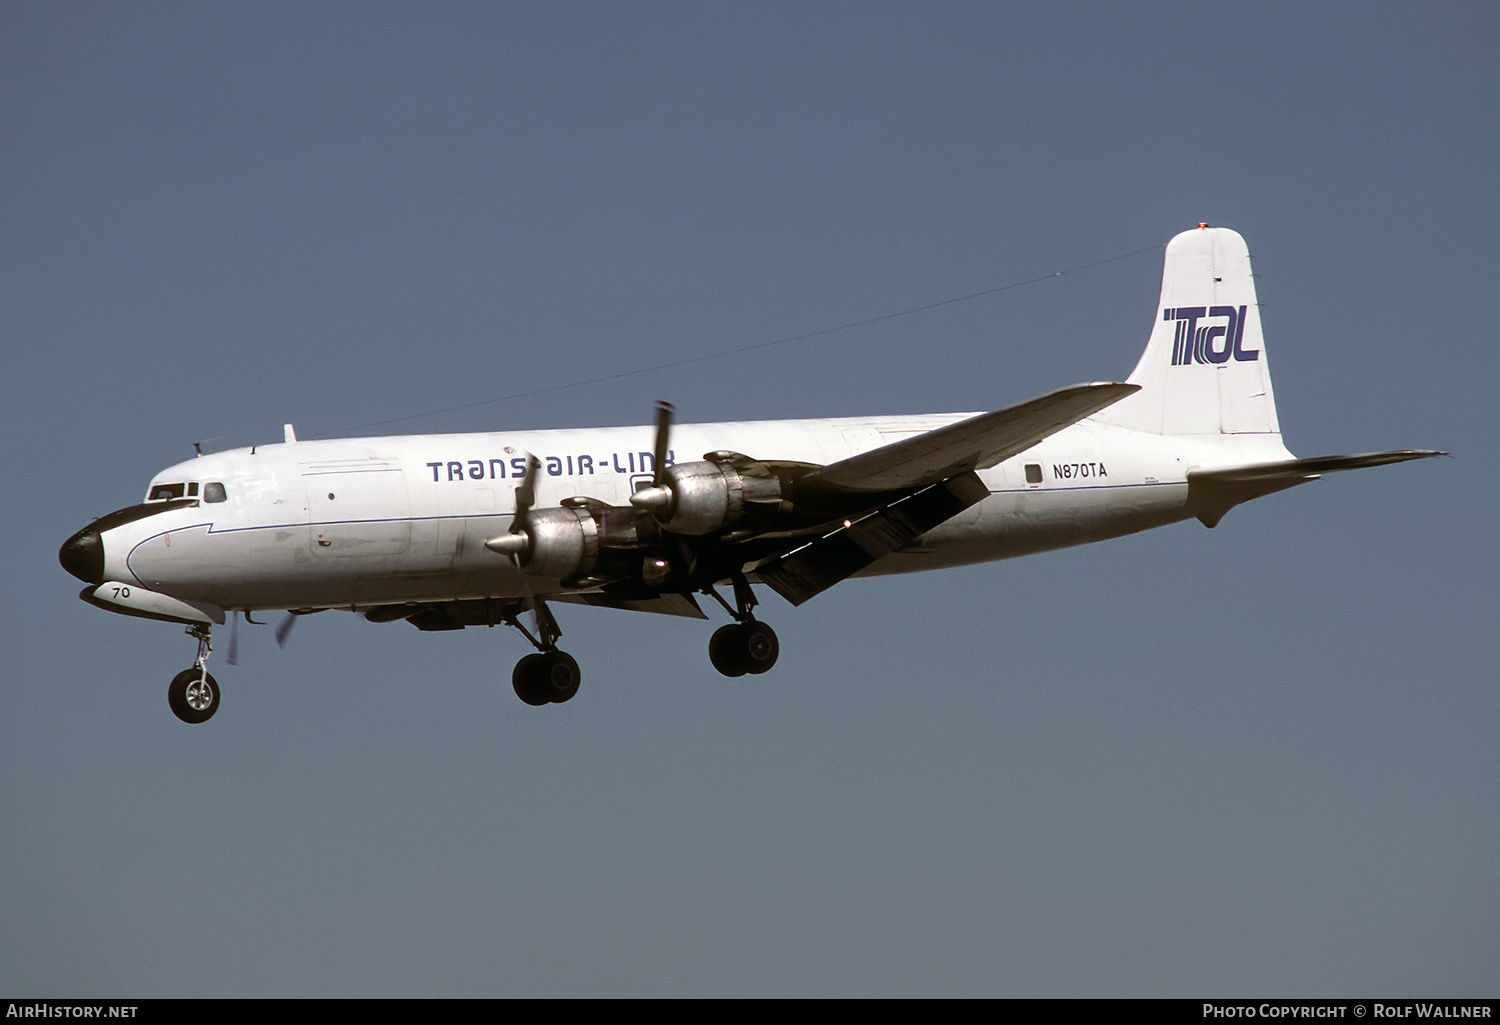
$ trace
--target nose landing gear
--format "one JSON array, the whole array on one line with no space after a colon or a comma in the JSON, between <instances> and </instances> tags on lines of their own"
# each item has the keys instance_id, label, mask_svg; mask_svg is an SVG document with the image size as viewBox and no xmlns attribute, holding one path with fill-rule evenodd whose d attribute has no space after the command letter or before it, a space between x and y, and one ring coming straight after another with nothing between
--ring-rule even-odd
<instances>
[{"instance_id":1,"label":"nose landing gear","mask_svg":"<svg viewBox=\"0 0 1500 1025\"><path fill-rule=\"evenodd\" d=\"M216 680L207 672L206 665L212 649L209 627L196 625L188 628L187 633L198 640L198 653L194 666L176 675L168 686L168 702L172 711L182 722L199 725L211 718L219 707L220 693Z\"/></svg>"}]
</instances>

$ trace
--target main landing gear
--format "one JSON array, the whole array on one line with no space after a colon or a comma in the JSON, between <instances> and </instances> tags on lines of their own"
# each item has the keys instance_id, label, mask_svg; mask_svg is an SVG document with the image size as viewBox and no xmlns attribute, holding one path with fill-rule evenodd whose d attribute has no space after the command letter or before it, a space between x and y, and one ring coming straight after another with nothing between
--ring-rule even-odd
<instances>
[{"instance_id":1,"label":"main landing gear","mask_svg":"<svg viewBox=\"0 0 1500 1025\"><path fill-rule=\"evenodd\" d=\"M500 611L497 619L518 630L538 650L519 660L513 669L512 680L515 693L524 703L534 706L567 702L578 692L582 674L575 658L556 647L561 631L549 608L541 598L534 597ZM727 677L762 674L774 667L779 655L779 640L771 626L754 619L753 610L757 603L750 585L741 573L731 577L735 602L732 606L709 585L703 592L716 600L736 621L716 630L709 643L710 660L717 671ZM529 605L535 616L535 634L519 621L518 616Z\"/></svg>"},{"instance_id":2,"label":"main landing gear","mask_svg":"<svg viewBox=\"0 0 1500 1025\"><path fill-rule=\"evenodd\" d=\"M212 649L209 626L194 626L188 628L187 633L198 640L198 654L192 667L176 675L168 687L168 702L173 713L182 721L191 724L200 724L211 718L219 707L220 693L216 680L207 672L206 665Z\"/></svg>"},{"instance_id":3,"label":"main landing gear","mask_svg":"<svg viewBox=\"0 0 1500 1025\"><path fill-rule=\"evenodd\" d=\"M513 671L513 686L518 697L525 703L535 706L566 702L576 694L581 681L581 673L577 661L565 652L554 649L527 655L518 662Z\"/></svg>"},{"instance_id":4,"label":"main landing gear","mask_svg":"<svg viewBox=\"0 0 1500 1025\"><path fill-rule=\"evenodd\" d=\"M703 592L716 599L737 621L720 628L712 635L709 646L709 658L715 669L726 677L765 673L774 666L779 655L779 643L776 635L770 626L755 619L752 611L757 602L748 582L741 573L731 578L737 607L731 607L710 585Z\"/></svg>"},{"instance_id":5,"label":"main landing gear","mask_svg":"<svg viewBox=\"0 0 1500 1025\"><path fill-rule=\"evenodd\" d=\"M533 599L537 630L540 639L525 628L513 613L504 615L504 621L518 630L538 648L538 652L522 657L513 670L513 687L518 697L528 705L537 706L568 701L577 693L581 680L581 671L575 659L555 646L561 631L550 611L540 599Z\"/></svg>"}]
</instances>

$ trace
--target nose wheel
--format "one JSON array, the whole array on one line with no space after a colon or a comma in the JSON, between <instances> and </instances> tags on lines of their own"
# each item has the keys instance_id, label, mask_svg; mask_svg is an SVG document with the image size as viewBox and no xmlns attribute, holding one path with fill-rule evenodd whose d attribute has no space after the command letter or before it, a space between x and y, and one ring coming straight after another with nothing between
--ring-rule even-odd
<instances>
[{"instance_id":1,"label":"nose wheel","mask_svg":"<svg viewBox=\"0 0 1500 1025\"><path fill-rule=\"evenodd\" d=\"M197 639L199 646L198 655L193 666L177 674L169 684L168 703L174 715L186 724L201 724L211 718L219 707L220 690L216 680L206 671L206 664L212 649L208 626L192 626L186 632Z\"/></svg>"},{"instance_id":2,"label":"nose wheel","mask_svg":"<svg viewBox=\"0 0 1500 1025\"><path fill-rule=\"evenodd\" d=\"M215 678L197 665L180 673L171 681L168 691L168 702L173 713L185 723L200 724L212 717L219 705L219 689Z\"/></svg>"}]
</instances>

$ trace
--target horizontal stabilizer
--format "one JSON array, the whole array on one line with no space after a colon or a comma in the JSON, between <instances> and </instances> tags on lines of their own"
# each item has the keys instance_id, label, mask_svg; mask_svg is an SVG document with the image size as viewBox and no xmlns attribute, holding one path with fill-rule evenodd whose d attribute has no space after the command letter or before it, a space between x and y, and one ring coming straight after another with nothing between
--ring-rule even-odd
<instances>
[{"instance_id":1,"label":"horizontal stabilizer","mask_svg":"<svg viewBox=\"0 0 1500 1025\"><path fill-rule=\"evenodd\" d=\"M1318 457L1280 461L1214 470L1190 471L1187 476L1190 503L1196 517L1210 527L1214 526L1230 508L1240 503L1313 480L1326 473L1383 465L1449 454L1438 450L1393 450L1384 452Z\"/></svg>"},{"instance_id":2,"label":"horizontal stabilizer","mask_svg":"<svg viewBox=\"0 0 1500 1025\"><path fill-rule=\"evenodd\" d=\"M1325 473L1383 465L1449 454L1436 450L1394 450L1378 453L1317 457L1259 464L1214 471L1196 471L1189 474L1189 481L1212 480L1223 483L1246 483L1270 480L1308 480Z\"/></svg>"},{"instance_id":3,"label":"horizontal stabilizer","mask_svg":"<svg viewBox=\"0 0 1500 1025\"><path fill-rule=\"evenodd\" d=\"M1106 382L1074 385L1005 409L988 413L850 457L824 467L803 479L809 484L820 482L839 490L877 492L931 485L967 471L989 468L1139 390L1139 385Z\"/></svg>"}]
</instances>

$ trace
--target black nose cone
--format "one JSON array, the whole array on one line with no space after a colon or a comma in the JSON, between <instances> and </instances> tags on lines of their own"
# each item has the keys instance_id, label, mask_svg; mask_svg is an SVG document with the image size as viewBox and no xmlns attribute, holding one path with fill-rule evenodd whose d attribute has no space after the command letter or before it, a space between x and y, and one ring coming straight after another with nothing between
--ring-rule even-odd
<instances>
[{"instance_id":1,"label":"black nose cone","mask_svg":"<svg viewBox=\"0 0 1500 1025\"><path fill-rule=\"evenodd\" d=\"M92 584L103 584L104 564L104 549L102 539L98 531L92 527L87 527L73 535L64 543L59 552L59 560L64 569L79 579Z\"/></svg>"}]
</instances>

